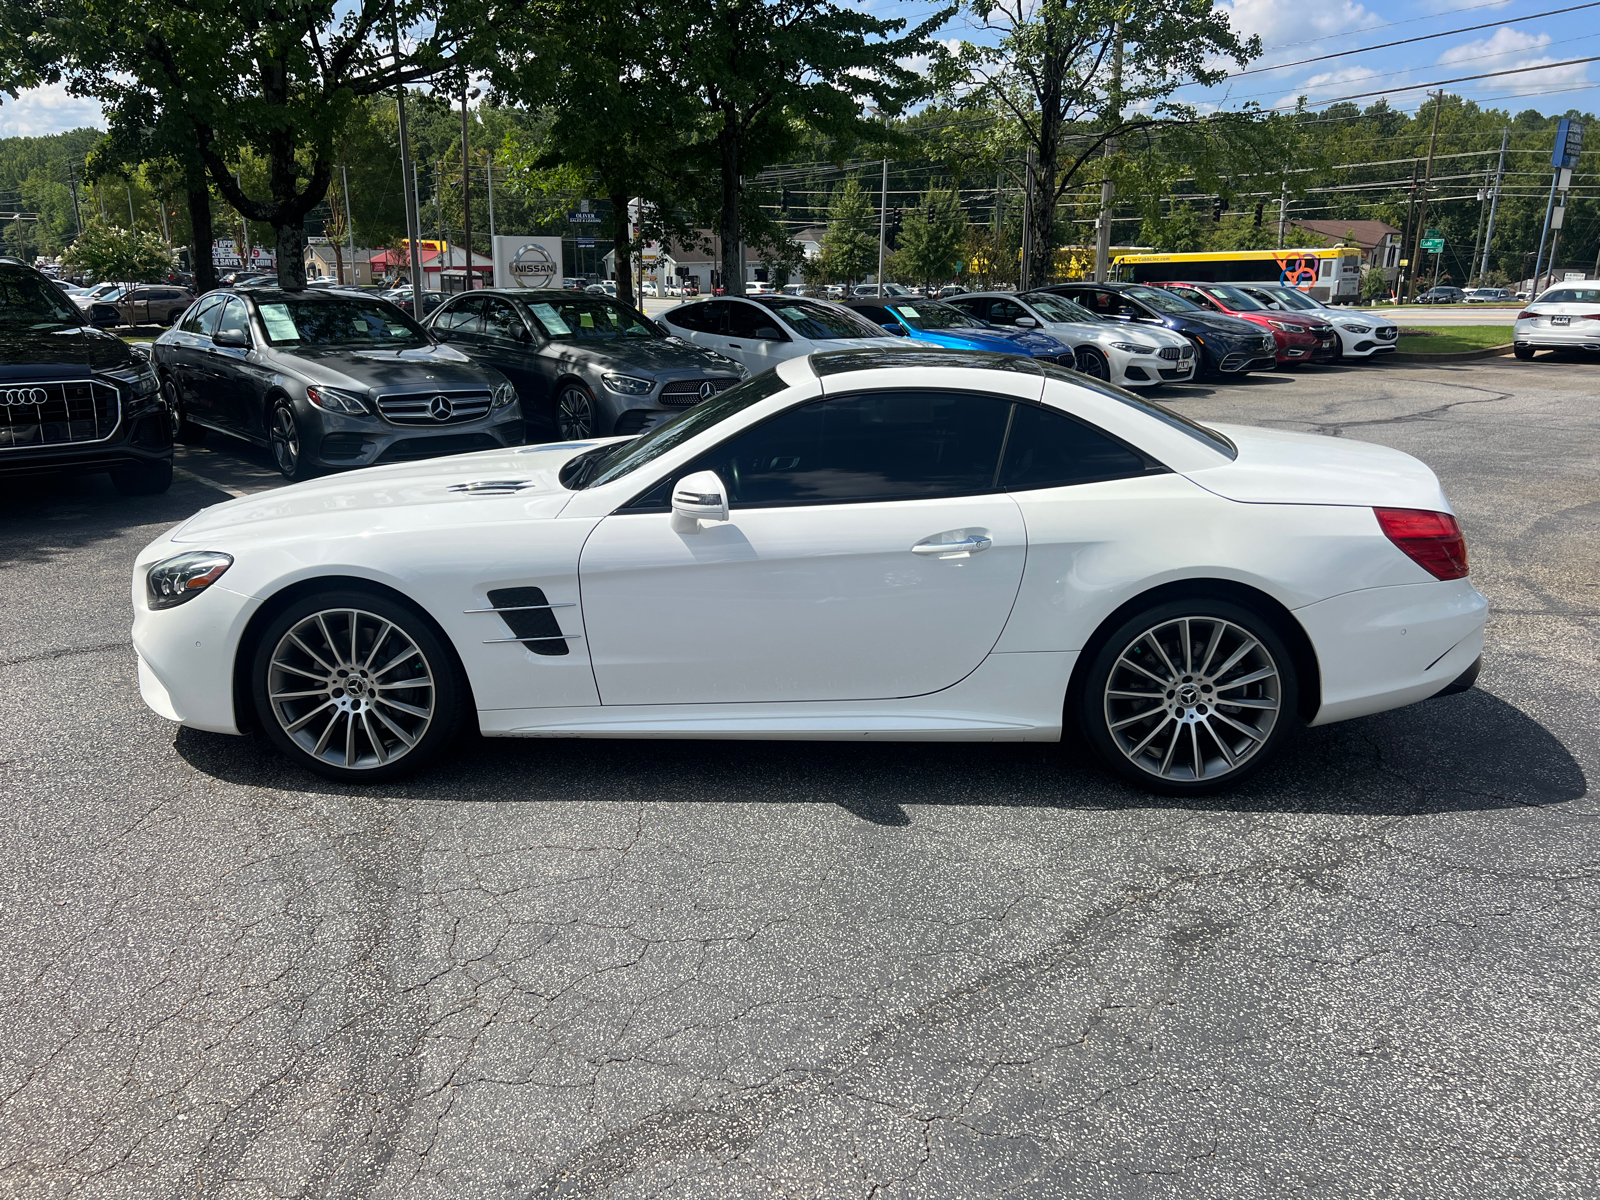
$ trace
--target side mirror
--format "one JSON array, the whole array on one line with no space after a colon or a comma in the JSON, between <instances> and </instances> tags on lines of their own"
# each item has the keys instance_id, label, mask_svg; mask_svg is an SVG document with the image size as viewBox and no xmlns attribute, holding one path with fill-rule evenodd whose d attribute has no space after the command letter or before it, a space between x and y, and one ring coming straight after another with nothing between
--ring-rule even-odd
<instances>
[{"instance_id":1,"label":"side mirror","mask_svg":"<svg viewBox=\"0 0 1600 1200\"><path fill-rule=\"evenodd\" d=\"M891 322L881 324L881 327L889 334L897 336L907 336L905 329L897 323Z\"/></svg>"},{"instance_id":2,"label":"side mirror","mask_svg":"<svg viewBox=\"0 0 1600 1200\"><path fill-rule=\"evenodd\" d=\"M226 348L249 348L251 344L249 335L242 330L218 330L213 336L213 341L216 346Z\"/></svg>"},{"instance_id":3,"label":"side mirror","mask_svg":"<svg viewBox=\"0 0 1600 1200\"><path fill-rule=\"evenodd\" d=\"M1019 327L1032 329L1038 327L1038 323L1032 316L1020 316L1015 318L1013 323Z\"/></svg>"},{"instance_id":4,"label":"side mirror","mask_svg":"<svg viewBox=\"0 0 1600 1200\"><path fill-rule=\"evenodd\" d=\"M671 526L675 532L686 534L700 532L700 520L725 521L729 519L729 507L726 489L720 477L714 471L700 471L680 479L672 490L671 506L672 512Z\"/></svg>"},{"instance_id":5,"label":"side mirror","mask_svg":"<svg viewBox=\"0 0 1600 1200\"><path fill-rule=\"evenodd\" d=\"M784 335L776 327L766 326L756 329L754 335L757 340L780 340Z\"/></svg>"}]
</instances>

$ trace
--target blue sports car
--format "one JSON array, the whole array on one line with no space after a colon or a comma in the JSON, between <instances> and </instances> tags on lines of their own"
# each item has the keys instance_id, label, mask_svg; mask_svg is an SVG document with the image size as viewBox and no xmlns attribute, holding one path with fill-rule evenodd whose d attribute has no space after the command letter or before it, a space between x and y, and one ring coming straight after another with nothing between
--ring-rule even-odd
<instances>
[{"instance_id":1,"label":"blue sports car","mask_svg":"<svg viewBox=\"0 0 1600 1200\"><path fill-rule=\"evenodd\" d=\"M853 300L847 305L872 322L889 330L942 346L959 349L987 351L1023 356L1071 367L1075 366L1074 352L1069 344L1049 334L1038 331L991 326L946 303L917 299L886 297L882 299Z\"/></svg>"}]
</instances>

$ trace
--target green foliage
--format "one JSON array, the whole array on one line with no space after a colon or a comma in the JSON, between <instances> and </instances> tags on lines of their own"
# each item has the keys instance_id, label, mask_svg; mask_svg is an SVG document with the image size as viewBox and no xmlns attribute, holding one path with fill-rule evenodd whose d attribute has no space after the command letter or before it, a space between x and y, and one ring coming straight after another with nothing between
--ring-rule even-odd
<instances>
[{"instance_id":1,"label":"green foliage","mask_svg":"<svg viewBox=\"0 0 1600 1200\"><path fill-rule=\"evenodd\" d=\"M821 245L819 259L820 273L824 282L853 283L861 280L877 268L878 238L873 225L874 214L870 199L856 179L850 178L834 189L828 212L828 226Z\"/></svg>"},{"instance_id":2,"label":"green foliage","mask_svg":"<svg viewBox=\"0 0 1600 1200\"><path fill-rule=\"evenodd\" d=\"M170 253L157 233L142 231L130 231L96 218L88 223L84 231L65 252L63 260L73 271L85 273L96 280L128 283L151 282L161 280L172 268Z\"/></svg>"},{"instance_id":3,"label":"green foliage","mask_svg":"<svg viewBox=\"0 0 1600 1200\"><path fill-rule=\"evenodd\" d=\"M900 279L924 284L945 283L953 278L965 252L968 231L967 222L954 190L930 188L921 198L920 203L907 212L893 263L893 272Z\"/></svg>"},{"instance_id":4,"label":"green foliage","mask_svg":"<svg viewBox=\"0 0 1600 1200\"><path fill-rule=\"evenodd\" d=\"M1389 286L1382 269L1370 268L1363 271L1361 278L1361 289L1360 294L1363 301L1371 301L1383 298L1389 294Z\"/></svg>"}]
</instances>

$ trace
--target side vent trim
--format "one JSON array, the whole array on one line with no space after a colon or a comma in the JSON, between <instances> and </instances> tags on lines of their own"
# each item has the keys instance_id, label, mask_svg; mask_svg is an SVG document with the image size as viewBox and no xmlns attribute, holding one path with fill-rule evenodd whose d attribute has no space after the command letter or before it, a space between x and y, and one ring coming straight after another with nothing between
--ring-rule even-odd
<instances>
[{"instance_id":1,"label":"side vent trim","mask_svg":"<svg viewBox=\"0 0 1600 1200\"><path fill-rule=\"evenodd\" d=\"M543 590L536 587L516 587L489 590L486 598L509 628L514 637L497 641L519 641L533 653L545 656L563 656L569 654L568 637L563 631Z\"/></svg>"}]
</instances>

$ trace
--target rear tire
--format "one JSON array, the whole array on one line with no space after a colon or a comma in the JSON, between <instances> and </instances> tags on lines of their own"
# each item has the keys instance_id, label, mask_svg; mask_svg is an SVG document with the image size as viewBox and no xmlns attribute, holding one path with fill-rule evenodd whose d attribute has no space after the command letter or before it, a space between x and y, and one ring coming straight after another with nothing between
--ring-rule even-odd
<instances>
[{"instance_id":1,"label":"rear tire","mask_svg":"<svg viewBox=\"0 0 1600 1200\"><path fill-rule=\"evenodd\" d=\"M1529 346L1514 346L1514 354L1517 359L1523 361L1528 361L1533 359L1535 352L1533 347Z\"/></svg>"},{"instance_id":2,"label":"rear tire","mask_svg":"<svg viewBox=\"0 0 1600 1200\"><path fill-rule=\"evenodd\" d=\"M169 459L158 462L118 468L108 472L115 489L121 494L131 496L147 496L163 494L169 490L173 476L173 463Z\"/></svg>"},{"instance_id":3,"label":"rear tire","mask_svg":"<svg viewBox=\"0 0 1600 1200\"><path fill-rule=\"evenodd\" d=\"M1076 697L1077 718L1084 737L1109 769L1146 790L1169 795L1206 794L1236 785L1266 765L1298 729L1298 678L1292 654L1270 621L1252 609L1223 600L1199 597L1165 602L1129 617L1102 639Z\"/></svg>"},{"instance_id":4,"label":"rear tire","mask_svg":"<svg viewBox=\"0 0 1600 1200\"><path fill-rule=\"evenodd\" d=\"M258 718L270 741L293 762L324 777L343 782L377 782L417 772L458 736L467 707L468 688L452 653L423 616L408 605L379 594L350 590L331 590L303 598L280 613L264 631L251 666L251 688Z\"/></svg>"}]
</instances>

